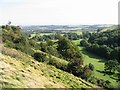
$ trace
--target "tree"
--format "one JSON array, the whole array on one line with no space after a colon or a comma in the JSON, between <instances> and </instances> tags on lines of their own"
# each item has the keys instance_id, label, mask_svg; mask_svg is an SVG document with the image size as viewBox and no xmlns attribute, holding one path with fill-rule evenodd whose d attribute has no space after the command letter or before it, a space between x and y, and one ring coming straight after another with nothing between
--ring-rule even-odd
<instances>
[{"instance_id":1,"label":"tree","mask_svg":"<svg viewBox=\"0 0 120 90\"><path fill-rule=\"evenodd\" d=\"M62 37L60 40L59 38L58 45L57 49L62 56L66 59L70 58L71 56L71 54L73 50L72 51L73 47L74 46L72 46L70 41L66 38ZM68 52L70 48L71 52Z\"/></svg>"},{"instance_id":2,"label":"tree","mask_svg":"<svg viewBox=\"0 0 120 90\"><path fill-rule=\"evenodd\" d=\"M101 29L97 29L97 33L101 31Z\"/></svg>"},{"instance_id":3,"label":"tree","mask_svg":"<svg viewBox=\"0 0 120 90\"><path fill-rule=\"evenodd\" d=\"M89 62L89 67L93 72L94 68L94 65L90 63Z\"/></svg>"},{"instance_id":4,"label":"tree","mask_svg":"<svg viewBox=\"0 0 120 90\"><path fill-rule=\"evenodd\" d=\"M35 52L33 56L34 58L34 59L40 62L44 62L46 58L46 55L38 52L36 52L36 54Z\"/></svg>"},{"instance_id":5,"label":"tree","mask_svg":"<svg viewBox=\"0 0 120 90\"><path fill-rule=\"evenodd\" d=\"M84 39L80 41L80 45L86 47L90 46L91 45L87 42L88 41Z\"/></svg>"},{"instance_id":6,"label":"tree","mask_svg":"<svg viewBox=\"0 0 120 90\"><path fill-rule=\"evenodd\" d=\"M111 53L110 57L111 55L111 59L117 59L117 60L120 64L120 47L115 47Z\"/></svg>"},{"instance_id":7,"label":"tree","mask_svg":"<svg viewBox=\"0 0 120 90\"><path fill-rule=\"evenodd\" d=\"M89 38L91 35L91 33L87 31L86 32L82 32L83 38Z\"/></svg>"},{"instance_id":8,"label":"tree","mask_svg":"<svg viewBox=\"0 0 120 90\"><path fill-rule=\"evenodd\" d=\"M35 47L36 46L36 42L34 40L30 40L29 43L32 47Z\"/></svg>"},{"instance_id":9,"label":"tree","mask_svg":"<svg viewBox=\"0 0 120 90\"><path fill-rule=\"evenodd\" d=\"M85 65L83 69L84 73L83 72L82 78L85 78L83 79L88 80L88 78L92 75L92 71L89 67L88 65Z\"/></svg>"},{"instance_id":10,"label":"tree","mask_svg":"<svg viewBox=\"0 0 120 90\"><path fill-rule=\"evenodd\" d=\"M59 55L56 49L57 48L55 48L52 46L47 46L47 53L48 53L57 57L59 57Z\"/></svg>"},{"instance_id":11,"label":"tree","mask_svg":"<svg viewBox=\"0 0 120 90\"><path fill-rule=\"evenodd\" d=\"M46 52L47 51L46 47L47 49L47 44L44 42L42 42L40 43L41 51Z\"/></svg>"},{"instance_id":12,"label":"tree","mask_svg":"<svg viewBox=\"0 0 120 90\"><path fill-rule=\"evenodd\" d=\"M70 60L72 61L68 63L67 71L77 76L78 76L82 75L80 74L83 73L83 70L81 66L81 61L78 57L77 60L75 57L74 60Z\"/></svg>"},{"instance_id":13,"label":"tree","mask_svg":"<svg viewBox=\"0 0 120 90\"><path fill-rule=\"evenodd\" d=\"M113 70L113 73L116 69L117 71L118 63L116 60L110 60L105 63L105 68L104 66L105 73L107 71L112 72Z\"/></svg>"},{"instance_id":14,"label":"tree","mask_svg":"<svg viewBox=\"0 0 120 90\"><path fill-rule=\"evenodd\" d=\"M69 39L62 37L64 38L59 39L58 44L58 45L57 49L62 56L67 60L69 61L74 59L75 58L80 58L82 61L81 57L82 59L82 57L81 53L80 53L78 48L71 42L70 41Z\"/></svg>"},{"instance_id":15,"label":"tree","mask_svg":"<svg viewBox=\"0 0 120 90\"><path fill-rule=\"evenodd\" d=\"M110 59L110 56L112 49L106 45L102 45L101 47L100 45L99 51L99 55L105 58Z\"/></svg>"},{"instance_id":16,"label":"tree","mask_svg":"<svg viewBox=\"0 0 120 90\"><path fill-rule=\"evenodd\" d=\"M119 65L117 69L118 73L118 81L120 84L120 67Z\"/></svg>"},{"instance_id":17,"label":"tree","mask_svg":"<svg viewBox=\"0 0 120 90\"><path fill-rule=\"evenodd\" d=\"M92 44L91 46L87 47L86 46L86 50L92 53L98 54L99 52L99 45L97 44Z\"/></svg>"},{"instance_id":18,"label":"tree","mask_svg":"<svg viewBox=\"0 0 120 90\"><path fill-rule=\"evenodd\" d=\"M48 46L51 46L55 43L51 40L48 40L46 41Z\"/></svg>"},{"instance_id":19,"label":"tree","mask_svg":"<svg viewBox=\"0 0 120 90\"><path fill-rule=\"evenodd\" d=\"M64 36L71 40L77 40L78 39L78 35L75 33L68 33ZM66 35L67 35L67 36L66 37Z\"/></svg>"},{"instance_id":20,"label":"tree","mask_svg":"<svg viewBox=\"0 0 120 90\"><path fill-rule=\"evenodd\" d=\"M62 39L63 38L60 34L56 34L55 37L55 39Z\"/></svg>"}]
</instances>

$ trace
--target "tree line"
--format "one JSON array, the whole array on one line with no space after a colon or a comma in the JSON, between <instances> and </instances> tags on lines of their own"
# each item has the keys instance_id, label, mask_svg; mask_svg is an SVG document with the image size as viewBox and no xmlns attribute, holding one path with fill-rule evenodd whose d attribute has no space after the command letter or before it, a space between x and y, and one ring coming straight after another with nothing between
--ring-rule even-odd
<instances>
[{"instance_id":1,"label":"tree line","mask_svg":"<svg viewBox=\"0 0 120 90\"><path fill-rule=\"evenodd\" d=\"M80 46L86 47L85 48L85 50L89 52L99 56L106 59L105 63L104 72L106 74L115 74L113 73L118 72L117 74L118 80L116 81L120 81L120 41L119 43L120 39L120 29L118 28L115 29L110 31L101 32L93 33L85 33L87 34L86 36L88 37L83 37L85 38L80 41Z\"/></svg>"},{"instance_id":2,"label":"tree line","mask_svg":"<svg viewBox=\"0 0 120 90\"><path fill-rule=\"evenodd\" d=\"M120 30L118 29L110 31L108 31L99 33L95 33L89 34L89 38L83 39L84 40L80 41L80 45L85 47L85 49L89 52L93 53L104 58L105 58L109 60L117 60L120 64L120 42L119 44L120 38Z\"/></svg>"}]
</instances>

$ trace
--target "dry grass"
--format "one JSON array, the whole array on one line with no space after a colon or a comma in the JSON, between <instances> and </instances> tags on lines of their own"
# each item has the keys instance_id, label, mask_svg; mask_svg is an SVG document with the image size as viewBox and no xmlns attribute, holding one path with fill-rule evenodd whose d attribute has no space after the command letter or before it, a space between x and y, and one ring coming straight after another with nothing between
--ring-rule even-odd
<instances>
[{"instance_id":1,"label":"dry grass","mask_svg":"<svg viewBox=\"0 0 120 90\"><path fill-rule=\"evenodd\" d=\"M1 75L0 79L1 87L18 88L22 87L23 88L57 88L85 88L83 87L90 88L98 87L96 86L91 84L81 79L74 76L73 75L58 69L53 66L45 64L46 63L41 63L36 61L31 57L30 56L23 53L19 51L12 49L4 47L4 54L0 54L1 59L0 62L0 75Z\"/></svg>"}]
</instances>

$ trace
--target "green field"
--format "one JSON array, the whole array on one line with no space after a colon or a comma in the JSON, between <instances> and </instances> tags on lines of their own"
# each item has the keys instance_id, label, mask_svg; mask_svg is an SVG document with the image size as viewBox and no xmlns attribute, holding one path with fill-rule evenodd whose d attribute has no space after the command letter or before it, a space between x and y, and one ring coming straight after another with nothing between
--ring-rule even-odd
<instances>
[{"instance_id":1,"label":"green field","mask_svg":"<svg viewBox=\"0 0 120 90\"><path fill-rule=\"evenodd\" d=\"M81 35L83 33L79 31L74 32L78 35Z\"/></svg>"},{"instance_id":2,"label":"green field","mask_svg":"<svg viewBox=\"0 0 120 90\"><path fill-rule=\"evenodd\" d=\"M104 79L105 80L109 80L111 82L111 86L114 87L118 87L118 84L115 79L112 78L117 78L115 76L111 75L103 75L105 74L101 72L104 71L104 64L105 60L99 57L85 51L83 47L79 46L78 47L82 54L84 62L85 65L89 65L87 64L92 63L93 64L95 68L94 73L93 75L98 78ZM73 40L72 42L77 45L79 45L80 41L81 40Z\"/></svg>"},{"instance_id":3,"label":"green field","mask_svg":"<svg viewBox=\"0 0 120 90\"><path fill-rule=\"evenodd\" d=\"M38 33L40 34L33 33L32 35L31 33L31 38L37 36L49 35L55 34L53 33Z\"/></svg>"}]
</instances>

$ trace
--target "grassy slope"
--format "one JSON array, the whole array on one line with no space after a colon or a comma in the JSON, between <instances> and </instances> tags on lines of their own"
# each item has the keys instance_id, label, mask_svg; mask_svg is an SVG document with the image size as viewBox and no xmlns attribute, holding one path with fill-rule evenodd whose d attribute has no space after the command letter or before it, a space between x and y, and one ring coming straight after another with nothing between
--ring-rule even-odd
<instances>
[{"instance_id":1,"label":"grassy slope","mask_svg":"<svg viewBox=\"0 0 120 90\"><path fill-rule=\"evenodd\" d=\"M105 32L109 30L113 30L118 26L113 25L111 26L109 26L109 27L102 30L99 32Z\"/></svg>"},{"instance_id":2,"label":"grassy slope","mask_svg":"<svg viewBox=\"0 0 120 90\"><path fill-rule=\"evenodd\" d=\"M111 86L116 87L117 87L118 84L115 79L111 79L113 78L111 77L115 78L114 77L113 75L109 76L111 75L105 75L104 77L104 74L98 71L103 71L104 69L104 62L105 60L99 57L84 51L83 48L84 47L79 47L81 46L78 47L80 51L81 51L83 56L84 64L85 64L89 65L87 64L92 63L93 64L95 68L94 72L94 76L95 76L102 79L107 80L109 80L111 82ZM74 44L79 45L80 41L81 40L75 40L71 42L76 43Z\"/></svg>"},{"instance_id":3,"label":"grassy slope","mask_svg":"<svg viewBox=\"0 0 120 90\"><path fill-rule=\"evenodd\" d=\"M4 47L3 50L4 53L2 54L0 54L1 59L0 60L0 73L1 77L0 78L0 82L2 86L0 86L1 87L32 87L53 88L74 88L72 87L77 88L96 88L97 86L91 84L77 77L73 76L73 75L58 69L53 66L47 65L44 63L39 62L35 61L32 57L14 49L12 49Z\"/></svg>"}]
</instances>

